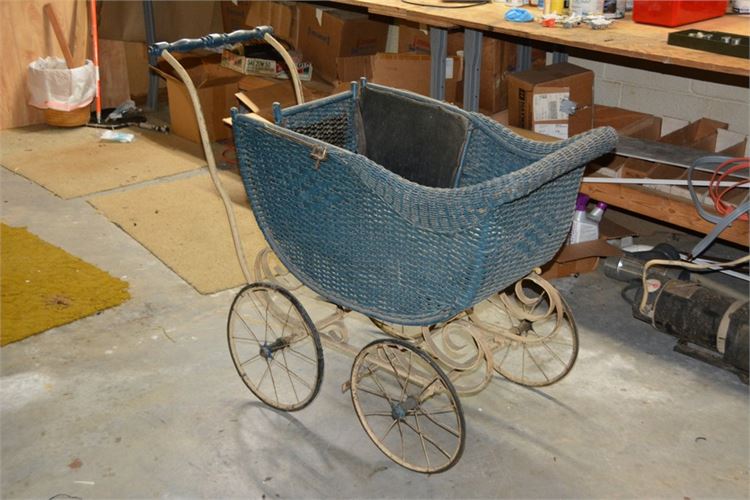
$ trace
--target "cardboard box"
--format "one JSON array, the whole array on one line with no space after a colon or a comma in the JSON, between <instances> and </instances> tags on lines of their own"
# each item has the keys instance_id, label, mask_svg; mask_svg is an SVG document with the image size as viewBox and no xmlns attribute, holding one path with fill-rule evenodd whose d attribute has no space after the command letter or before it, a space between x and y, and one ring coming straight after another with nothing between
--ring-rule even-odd
<instances>
[{"instance_id":1,"label":"cardboard box","mask_svg":"<svg viewBox=\"0 0 750 500\"><path fill-rule=\"evenodd\" d=\"M388 31L388 23L372 20L365 14L309 4L299 4L299 35L297 48L302 52L304 59L311 62L317 75L329 82L335 82L337 77L337 58L341 57L371 55L385 50Z\"/></svg>"},{"instance_id":2,"label":"cardboard box","mask_svg":"<svg viewBox=\"0 0 750 500\"><path fill-rule=\"evenodd\" d=\"M594 105L594 127L606 126L610 126L616 129L619 135L649 140L659 140L662 123L662 118L650 114L642 113L620 108L612 107L601 105Z\"/></svg>"},{"instance_id":3,"label":"cardboard box","mask_svg":"<svg viewBox=\"0 0 750 500\"><path fill-rule=\"evenodd\" d=\"M245 23L251 4L255 3L247 0L223 0L220 2L221 8L222 22L224 33L229 33L236 30L247 29L249 26Z\"/></svg>"},{"instance_id":4,"label":"cardboard box","mask_svg":"<svg viewBox=\"0 0 750 500\"><path fill-rule=\"evenodd\" d=\"M593 125L593 89L594 75L592 71L567 63L563 63L512 74L508 76L508 96L509 124L559 138L566 138L591 129ZM575 106L573 114L566 113L567 105Z\"/></svg>"},{"instance_id":5,"label":"cardboard box","mask_svg":"<svg viewBox=\"0 0 750 500\"><path fill-rule=\"evenodd\" d=\"M397 25L398 29L398 53L414 53L430 55L431 51L429 26L407 21L399 20ZM449 30L447 36L448 41L447 45L449 49L447 53L448 56L456 55L456 51L463 47L463 31L457 30ZM451 49L451 47L461 47L458 49Z\"/></svg>"},{"instance_id":6,"label":"cardboard box","mask_svg":"<svg viewBox=\"0 0 750 500\"><path fill-rule=\"evenodd\" d=\"M507 109L507 78L509 74L515 71L517 63L517 45L488 36L483 36L482 55L480 70L480 96L479 105L480 109L487 113L495 113ZM430 55L430 43L429 28L425 25L400 21L398 25L399 34L398 39L399 52L411 52ZM447 56L463 55L464 39L462 31L449 31L447 37ZM533 67L544 67L546 63L546 53L535 48L532 52ZM460 102L463 96L463 89L459 84L457 98Z\"/></svg>"},{"instance_id":7,"label":"cardboard box","mask_svg":"<svg viewBox=\"0 0 750 500\"><path fill-rule=\"evenodd\" d=\"M227 116L230 107L235 105L235 94L238 90L238 84L242 76L235 72L220 66L220 55L216 54L208 57L185 57L180 60L196 86L203 111L209 136L213 142L231 137L231 131L223 125L222 119ZM151 66L153 70L166 79L171 124L170 129L172 133L197 143L201 141L192 103L186 88L170 66L162 60L157 67Z\"/></svg>"},{"instance_id":8,"label":"cardboard box","mask_svg":"<svg viewBox=\"0 0 750 500\"><path fill-rule=\"evenodd\" d=\"M246 26L251 27L261 26L265 25L273 27L274 32L273 37L279 39L286 41L295 49L298 44L298 11L297 6L294 2L262 1L250 1L246 16L244 21Z\"/></svg>"},{"instance_id":9,"label":"cardboard box","mask_svg":"<svg viewBox=\"0 0 750 500\"><path fill-rule=\"evenodd\" d=\"M273 121L273 114L272 107L274 102L278 102L283 107L288 107L296 104L296 100L293 85L290 80L278 80L253 76L245 76L239 82L239 89L260 108L258 114L270 121ZM322 96L307 88L303 87L303 94L306 102Z\"/></svg>"},{"instance_id":10,"label":"cardboard box","mask_svg":"<svg viewBox=\"0 0 750 500\"><path fill-rule=\"evenodd\" d=\"M605 218L600 222L599 229L601 235L599 239L575 244L567 244L563 246L553 259L542 267L542 277L546 279L558 278L592 271L596 270L601 257L617 256L622 254L622 250L606 241L634 235L632 231Z\"/></svg>"},{"instance_id":11,"label":"cardboard box","mask_svg":"<svg viewBox=\"0 0 750 500\"><path fill-rule=\"evenodd\" d=\"M264 76L273 78L284 79L289 79L286 65L283 61L279 61L262 57L247 57L241 54L243 48L240 44L237 49L225 49L222 53L221 66L246 75ZM296 62L298 77L303 81L310 81L312 78L312 73L313 69L310 63L301 61L301 57L298 53L290 52L292 59Z\"/></svg>"},{"instance_id":12,"label":"cardboard box","mask_svg":"<svg viewBox=\"0 0 750 500\"><path fill-rule=\"evenodd\" d=\"M339 81L348 81L357 80L363 76L373 82L415 92L429 97L431 60L430 56L417 54L399 54L379 53L371 56L350 57L338 58L337 63L339 69L338 76ZM462 60L457 57L448 57L446 61L446 72L445 101L455 103L458 83L462 77Z\"/></svg>"}]
</instances>

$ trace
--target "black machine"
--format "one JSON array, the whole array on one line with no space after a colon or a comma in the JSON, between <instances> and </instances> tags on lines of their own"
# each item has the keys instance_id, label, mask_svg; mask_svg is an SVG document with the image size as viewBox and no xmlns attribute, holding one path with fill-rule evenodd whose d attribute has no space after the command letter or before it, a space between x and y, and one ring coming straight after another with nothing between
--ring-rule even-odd
<instances>
[{"instance_id":1,"label":"black machine","mask_svg":"<svg viewBox=\"0 0 750 500\"><path fill-rule=\"evenodd\" d=\"M625 289L636 291L633 298L625 297L632 304L634 317L649 323L658 330L677 337L678 343L674 350L736 373L744 383L748 383L749 345L749 315L750 305L747 299L737 299L689 279L688 271L672 268L656 268L648 271L648 297L645 308L641 311L642 289L641 280L644 263L652 259L679 259L679 253L670 245L659 245L651 251L625 254L621 257L609 258L605 263L604 271L607 276L623 281L632 281L632 285Z\"/></svg>"}]
</instances>

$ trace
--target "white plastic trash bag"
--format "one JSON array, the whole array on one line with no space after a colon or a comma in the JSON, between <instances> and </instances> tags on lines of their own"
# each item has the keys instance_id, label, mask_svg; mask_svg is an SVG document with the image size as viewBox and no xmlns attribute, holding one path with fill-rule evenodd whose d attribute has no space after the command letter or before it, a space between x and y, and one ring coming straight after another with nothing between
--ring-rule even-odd
<instances>
[{"instance_id":1,"label":"white plastic trash bag","mask_svg":"<svg viewBox=\"0 0 750 500\"><path fill-rule=\"evenodd\" d=\"M30 95L29 104L41 109L51 109L61 111L70 111L90 104L95 95L95 70L92 61L86 60L84 66L69 69L63 59L55 57L38 58L28 66L28 86Z\"/></svg>"}]
</instances>

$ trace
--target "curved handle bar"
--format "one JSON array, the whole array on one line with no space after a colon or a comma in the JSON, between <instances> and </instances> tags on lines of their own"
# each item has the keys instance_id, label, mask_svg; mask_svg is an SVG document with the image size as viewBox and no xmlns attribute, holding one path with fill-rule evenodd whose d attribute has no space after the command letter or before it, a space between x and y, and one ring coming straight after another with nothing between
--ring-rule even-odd
<instances>
[{"instance_id":1,"label":"curved handle bar","mask_svg":"<svg viewBox=\"0 0 750 500\"><path fill-rule=\"evenodd\" d=\"M165 50L169 52L186 52L203 48L213 48L249 40L258 39L263 39L266 34L273 34L273 28L269 26L262 26L249 30L239 30L226 34L211 34L195 39L182 39L171 43L165 42L158 42L148 47L149 55L158 56Z\"/></svg>"}]
</instances>

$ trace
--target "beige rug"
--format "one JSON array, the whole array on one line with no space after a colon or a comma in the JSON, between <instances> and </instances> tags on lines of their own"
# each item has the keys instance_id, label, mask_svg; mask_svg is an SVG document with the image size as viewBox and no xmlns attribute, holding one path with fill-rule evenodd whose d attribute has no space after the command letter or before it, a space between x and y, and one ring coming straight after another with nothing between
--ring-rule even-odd
<instances>
[{"instance_id":1,"label":"beige rug","mask_svg":"<svg viewBox=\"0 0 750 500\"><path fill-rule=\"evenodd\" d=\"M133 143L113 143L100 140L102 129L80 127L71 129L55 128L44 125L0 131L0 165L41 185L61 197L67 199L90 194L200 168L206 164L202 151L198 145L171 135L137 129L124 128L119 130L136 134Z\"/></svg>"},{"instance_id":2,"label":"beige rug","mask_svg":"<svg viewBox=\"0 0 750 500\"><path fill-rule=\"evenodd\" d=\"M245 282L236 257L224 207L207 173L188 178L90 198L89 202L110 220L119 226L148 249L164 263L201 293L207 294L238 286ZM234 204L235 213L250 267L255 255L267 245L249 207L244 189L238 175L221 172L221 178Z\"/></svg>"}]
</instances>

